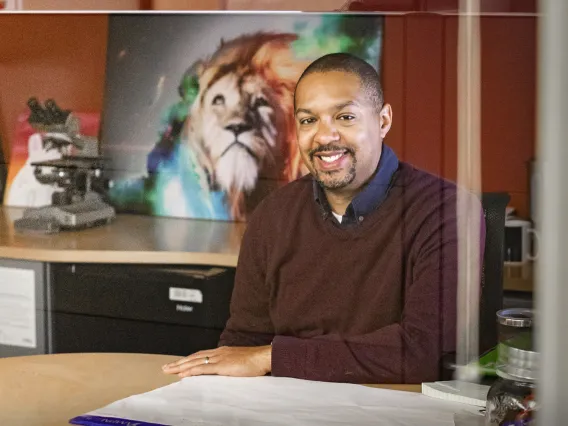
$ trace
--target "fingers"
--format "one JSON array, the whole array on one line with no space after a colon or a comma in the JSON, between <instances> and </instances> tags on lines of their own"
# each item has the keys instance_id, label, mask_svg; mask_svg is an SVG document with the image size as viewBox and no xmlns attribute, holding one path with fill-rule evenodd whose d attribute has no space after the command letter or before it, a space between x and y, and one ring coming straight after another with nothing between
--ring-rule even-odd
<instances>
[{"instance_id":1,"label":"fingers","mask_svg":"<svg viewBox=\"0 0 568 426\"><path fill-rule=\"evenodd\" d=\"M178 374L198 366L202 365L206 365L215 364L218 360L219 356L208 357L210 356L205 356L200 358L184 358L184 362L171 364L166 366L162 367L164 373L169 374Z\"/></svg>"},{"instance_id":2,"label":"fingers","mask_svg":"<svg viewBox=\"0 0 568 426\"><path fill-rule=\"evenodd\" d=\"M264 375L270 371L271 357L271 349L268 345L267 347L248 347L238 348L221 347L213 350L201 351L163 366L164 373L169 374L177 374L180 378L185 377L203 375L218 375L246 377Z\"/></svg>"},{"instance_id":3,"label":"fingers","mask_svg":"<svg viewBox=\"0 0 568 426\"><path fill-rule=\"evenodd\" d=\"M201 364L190 368L178 374L180 378L195 376L202 375L213 375L218 374L218 366L214 364L210 363L208 364Z\"/></svg>"},{"instance_id":4,"label":"fingers","mask_svg":"<svg viewBox=\"0 0 568 426\"><path fill-rule=\"evenodd\" d=\"M199 351L190 355L185 358L192 359L203 358L206 356L213 356L217 353L219 349L215 348L216 349L205 350Z\"/></svg>"},{"instance_id":5,"label":"fingers","mask_svg":"<svg viewBox=\"0 0 568 426\"><path fill-rule=\"evenodd\" d=\"M208 356L210 358L214 357L217 353L217 349L210 350L206 350L197 352L186 357L180 359L172 363L166 364L161 368L164 370L169 370L175 367L181 366L183 364L199 359L203 359Z\"/></svg>"},{"instance_id":6,"label":"fingers","mask_svg":"<svg viewBox=\"0 0 568 426\"><path fill-rule=\"evenodd\" d=\"M202 371L201 368L202 366L206 372L211 372L202 374L215 374L212 372L216 367L213 366L219 361L219 357L207 358L209 357L200 358L191 360L177 366L173 366L163 370L167 374L176 374L181 377L185 377L195 375L195 371Z\"/></svg>"}]
</instances>

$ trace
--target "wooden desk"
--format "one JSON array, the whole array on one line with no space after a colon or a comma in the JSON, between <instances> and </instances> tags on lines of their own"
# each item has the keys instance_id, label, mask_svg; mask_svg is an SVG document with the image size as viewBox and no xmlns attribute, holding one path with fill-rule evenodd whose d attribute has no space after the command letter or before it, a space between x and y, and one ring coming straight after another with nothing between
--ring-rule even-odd
<instances>
[{"instance_id":1,"label":"wooden desk","mask_svg":"<svg viewBox=\"0 0 568 426\"><path fill-rule=\"evenodd\" d=\"M0 359L0 424L8 426L66 426L70 418L101 407L119 399L167 385L179 380L175 376L165 375L161 372L161 365L179 358L164 355L123 354L58 354ZM419 392L421 385L375 385L377 387Z\"/></svg>"},{"instance_id":2,"label":"wooden desk","mask_svg":"<svg viewBox=\"0 0 568 426\"><path fill-rule=\"evenodd\" d=\"M534 270L532 261L521 266L511 265L505 265L503 271L503 289L506 291L514 291L532 293L534 289Z\"/></svg>"},{"instance_id":3,"label":"wooden desk","mask_svg":"<svg viewBox=\"0 0 568 426\"><path fill-rule=\"evenodd\" d=\"M14 230L13 221L21 217L25 209L4 206L0 208L0 258L46 262L109 263L194 264L236 267L241 240L247 224L231 222L181 219L132 215L119 215L111 224L79 231L63 232L55 234L21 233Z\"/></svg>"}]
</instances>

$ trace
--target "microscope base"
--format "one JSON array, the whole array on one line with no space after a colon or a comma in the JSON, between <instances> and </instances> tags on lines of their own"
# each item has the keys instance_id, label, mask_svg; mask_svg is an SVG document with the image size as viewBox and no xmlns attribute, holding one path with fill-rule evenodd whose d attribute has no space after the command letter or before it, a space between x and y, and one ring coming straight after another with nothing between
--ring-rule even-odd
<instances>
[{"instance_id":1,"label":"microscope base","mask_svg":"<svg viewBox=\"0 0 568 426\"><path fill-rule=\"evenodd\" d=\"M104 202L98 193L90 192L85 195L84 200L67 205L57 206L46 206L35 208L29 208L24 211L23 217L14 221L14 226L17 231L25 232L28 231L46 233L55 233L65 230L74 230L97 226L111 222L117 216L114 208Z\"/></svg>"}]
</instances>

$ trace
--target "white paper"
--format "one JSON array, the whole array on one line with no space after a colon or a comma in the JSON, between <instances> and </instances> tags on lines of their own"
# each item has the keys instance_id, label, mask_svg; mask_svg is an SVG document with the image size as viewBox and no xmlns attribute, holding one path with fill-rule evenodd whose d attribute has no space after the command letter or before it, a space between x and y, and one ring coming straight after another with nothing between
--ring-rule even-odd
<instances>
[{"instance_id":1,"label":"white paper","mask_svg":"<svg viewBox=\"0 0 568 426\"><path fill-rule=\"evenodd\" d=\"M116 418L167 425L234 426L287 425L314 426L318 425L407 426L454 426L454 414L478 413L475 407L433 399L418 393L414 393L373 388L360 385L316 382L296 379L268 377L240 378L213 376L199 376L184 379L171 385L143 394L129 397L92 412L87 415Z\"/></svg>"},{"instance_id":2,"label":"white paper","mask_svg":"<svg viewBox=\"0 0 568 426\"><path fill-rule=\"evenodd\" d=\"M0 267L0 344L30 348L36 348L36 321L35 274L34 270L3 267Z\"/></svg>"}]
</instances>

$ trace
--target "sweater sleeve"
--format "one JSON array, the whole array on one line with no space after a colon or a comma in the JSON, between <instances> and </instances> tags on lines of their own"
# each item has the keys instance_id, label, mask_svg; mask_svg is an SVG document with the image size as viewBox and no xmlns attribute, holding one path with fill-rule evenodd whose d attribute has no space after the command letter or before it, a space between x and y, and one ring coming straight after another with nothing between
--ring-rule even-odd
<instances>
[{"instance_id":1,"label":"sweater sleeve","mask_svg":"<svg viewBox=\"0 0 568 426\"><path fill-rule=\"evenodd\" d=\"M270 291L266 283L266 248L262 234L263 218L266 213L262 201L249 219L241 244L230 308L230 317L220 337L219 346L259 346L271 344L274 335L273 328L269 313L269 301Z\"/></svg>"},{"instance_id":2,"label":"sweater sleeve","mask_svg":"<svg viewBox=\"0 0 568 426\"><path fill-rule=\"evenodd\" d=\"M457 229L456 196L448 198L424 223L416 236L417 254L408 259L412 262L412 278L405 288L403 312L400 321L365 335L355 336L327 335L309 339L302 339L290 336L276 336L273 342L272 355L272 375L322 381L364 383L419 383L439 379L440 359L444 353L455 351L456 337L457 272L457 252L458 248ZM485 226L482 218L481 227L480 250L483 255ZM475 199L475 207L483 215L479 201Z\"/></svg>"}]
</instances>

